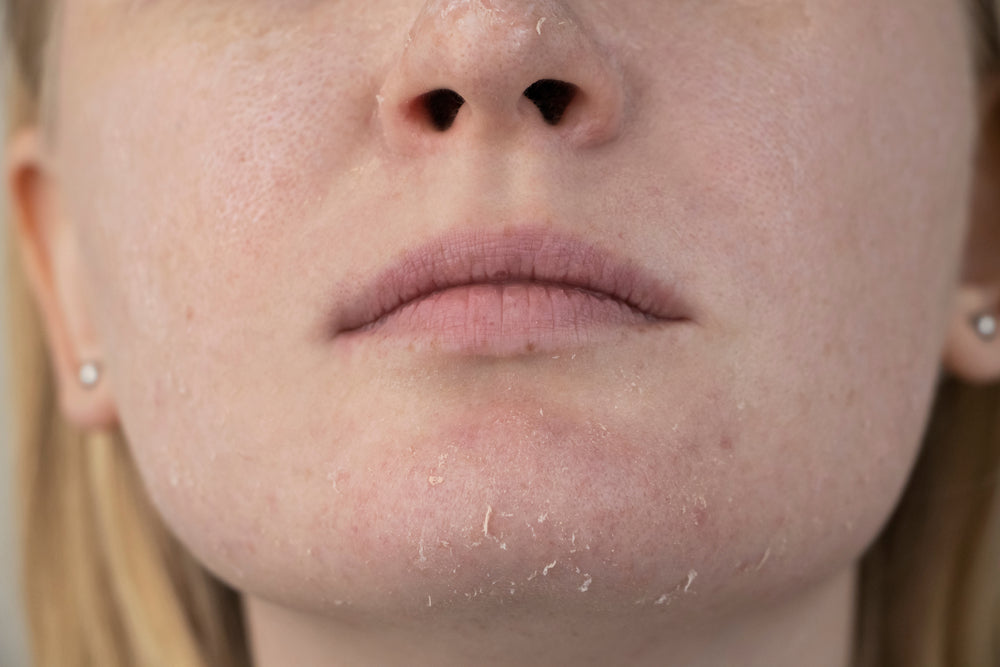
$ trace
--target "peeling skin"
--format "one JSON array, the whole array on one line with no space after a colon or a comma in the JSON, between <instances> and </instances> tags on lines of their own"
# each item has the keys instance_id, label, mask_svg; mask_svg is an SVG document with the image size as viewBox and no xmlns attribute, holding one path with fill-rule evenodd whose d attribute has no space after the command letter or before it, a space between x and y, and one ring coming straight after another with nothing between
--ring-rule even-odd
<instances>
[{"instance_id":1,"label":"peeling skin","mask_svg":"<svg viewBox=\"0 0 1000 667\"><path fill-rule=\"evenodd\" d=\"M489 525L493 510L492 506L488 506L485 517L483 521L483 526L482 530L485 537L490 537L489 530Z\"/></svg>"},{"instance_id":2,"label":"peeling skin","mask_svg":"<svg viewBox=\"0 0 1000 667\"><path fill-rule=\"evenodd\" d=\"M538 20L534 3L523 9L516 4L505 3L501 8L488 0L443 0L439 2L428 2L423 13L425 19L433 16L439 21L458 24L465 30L485 35L500 28L513 31L511 35L517 35L516 39L523 40L529 38L529 32L540 36L537 30Z\"/></svg>"},{"instance_id":3,"label":"peeling skin","mask_svg":"<svg viewBox=\"0 0 1000 667\"><path fill-rule=\"evenodd\" d=\"M760 571L764 566L770 557L771 553L771 549L769 546L764 553L761 559L755 568L755 571Z\"/></svg>"}]
</instances>

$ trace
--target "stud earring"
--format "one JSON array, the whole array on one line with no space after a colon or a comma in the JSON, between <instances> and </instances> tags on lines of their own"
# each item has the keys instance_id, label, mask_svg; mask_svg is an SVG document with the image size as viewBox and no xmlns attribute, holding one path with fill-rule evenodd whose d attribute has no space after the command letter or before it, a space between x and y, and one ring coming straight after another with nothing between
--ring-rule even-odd
<instances>
[{"instance_id":1,"label":"stud earring","mask_svg":"<svg viewBox=\"0 0 1000 667\"><path fill-rule=\"evenodd\" d=\"M998 320L996 315L989 313L984 313L972 317L972 325L982 340L987 341L991 341L996 338L998 331Z\"/></svg>"},{"instance_id":2,"label":"stud earring","mask_svg":"<svg viewBox=\"0 0 1000 667\"><path fill-rule=\"evenodd\" d=\"M100 382L101 372L98 363L94 362L86 362L80 365L78 372L79 383L86 389L93 389Z\"/></svg>"}]
</instances>

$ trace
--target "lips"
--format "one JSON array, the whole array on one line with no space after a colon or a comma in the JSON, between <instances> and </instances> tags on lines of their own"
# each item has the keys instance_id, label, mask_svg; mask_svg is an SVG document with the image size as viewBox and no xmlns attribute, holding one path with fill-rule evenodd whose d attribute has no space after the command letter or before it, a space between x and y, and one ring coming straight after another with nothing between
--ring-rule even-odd
<instances>
[{"instance_id":1,"label":"lips","mask_svg":"<svg viewBox=\"0 0 1000 667\"><path fill-rule=\"evenodd\" d=\"M334 339L389 338L411 345L422 342L434 347L466 352L498 353L552 349L585 343L616 329L664 325L687 320L686 310L675 287L663 281L634 262L579 239L545 230L528 228L501 233L481 232L458 232L444 235L408 251L354 291L338 309L333 323Z\"/></svg>"}]
</instances>

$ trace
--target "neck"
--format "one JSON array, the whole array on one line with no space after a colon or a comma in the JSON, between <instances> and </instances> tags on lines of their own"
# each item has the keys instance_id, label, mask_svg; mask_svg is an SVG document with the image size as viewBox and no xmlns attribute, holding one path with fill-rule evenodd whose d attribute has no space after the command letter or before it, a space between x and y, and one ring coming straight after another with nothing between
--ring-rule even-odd
<instances>
[{"instance_id":1,"label":"neck","mask_svg":"<svg viewBox=\"0 0 1000 667\"><path fill-rule=\"evenodd\" d=\"M329 667L338 665L433 666L487 664L499 667L564 664L576 666L622 664L639 666L673 664L689 666L728 665L780 667L801 666L805 655L815 667L846 667L850 661L855 599L855 572L853 568L795 596L776 603L729 616L710 626L680 628L660 617L589 614L513 614L486 619L463 614L435 616L430 618L370 619L360 614L333 619L289 609L251 596L244 597L255 667L276 667L292 664L302 667Z\"/></svg>"}]
</instances>

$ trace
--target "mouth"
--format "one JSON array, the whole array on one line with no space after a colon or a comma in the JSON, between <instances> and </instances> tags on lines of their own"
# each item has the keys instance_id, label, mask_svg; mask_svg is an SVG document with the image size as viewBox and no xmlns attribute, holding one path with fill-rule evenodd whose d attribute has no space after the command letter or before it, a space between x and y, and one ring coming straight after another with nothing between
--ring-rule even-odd
<instances>
[{"instance_id":1,"label":"mouth","mask_svg":"<svg viewBox=\"0 0 1000 667\"><path fill-rule=\"evenodd\" d=\"M626 329L660 327L688 320L687 311L676 288L629 259L569 236L533 227L497 232L457 232L438 237L404 253L351 294L337 310L332 327L334 340L351 341L366 339L393 340L406 346L475 354L504 355L551 351L585 345Z\"/></svg>"}]
</instances>

